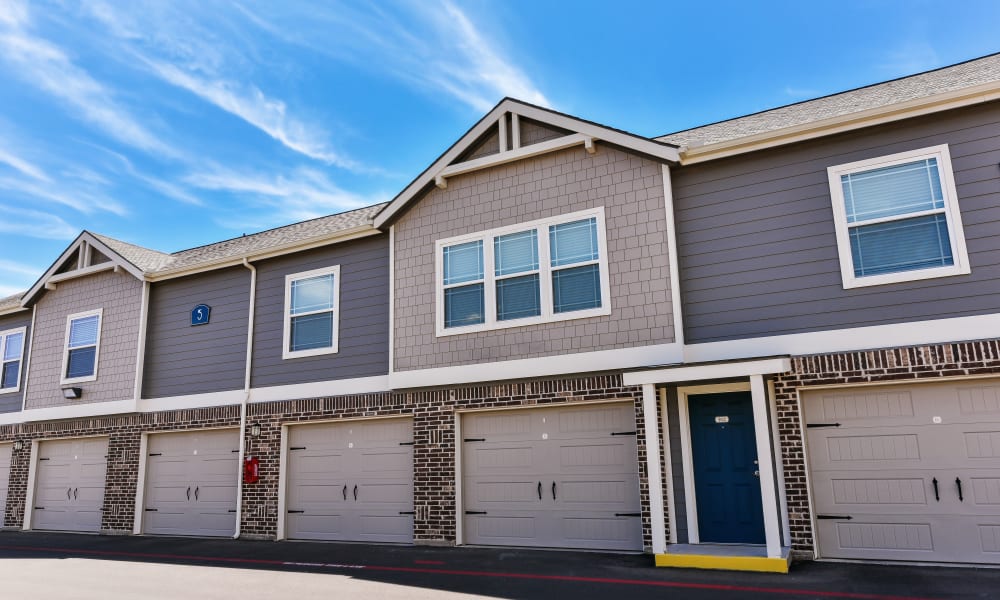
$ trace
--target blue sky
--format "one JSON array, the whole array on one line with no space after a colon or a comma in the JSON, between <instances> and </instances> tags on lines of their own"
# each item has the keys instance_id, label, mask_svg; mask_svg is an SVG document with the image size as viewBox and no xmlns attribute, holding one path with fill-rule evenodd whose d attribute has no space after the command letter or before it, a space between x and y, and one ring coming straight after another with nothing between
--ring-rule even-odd
<instances>
[{"instance_id":1,"label":"blue sky","mask_svg":"<svg viewBox=\"0 0 1000 600\"><path fill-rule=\"evenodd\" d=\"M644 135L653 136L1000 52L1000 1L920 1L669 2L516 0L380 2L210 1L0 1L0 296L25 290L83 228L162 251L174 251L390 199L498 101L508 95Z\"/></svg>"}]
</instances>

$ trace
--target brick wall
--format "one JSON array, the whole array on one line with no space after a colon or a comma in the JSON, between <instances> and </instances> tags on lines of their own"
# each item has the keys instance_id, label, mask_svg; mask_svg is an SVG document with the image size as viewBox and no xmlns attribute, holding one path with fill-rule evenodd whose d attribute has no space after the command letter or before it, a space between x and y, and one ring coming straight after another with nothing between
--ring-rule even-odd
<instances>
[{"instance_id":1,"label":"brick wall","mask_svg":"<svg viewBox=\"0 0 1000 600\"><path fill-rule=\"evenodd\" d=\"M660 163L600 143L595 156L578 147L450 178L446 190L434 188L395 223L395 309L394 362L398 371L560 355L577 352L637 347L674 342L662 173ZM435 338L435 241L598 207L605 207L612 315Z\"/></svg>"},{"instance_id":2,"label":"brick wall","mask_svg":"<svg viewBox=\"0 0 1000 600\"><path fill-rule=\"evenodd\" d=\"M814 544L804 458L803 432L800 424L799 393L813 386L886 382L900 383L973 375L1000 374L1000 340L979 341L794 357L791 371L776 378L775 385L779 432L785 479L793 553L801 558L813 558Z\"/></svg>"}]
</instances>

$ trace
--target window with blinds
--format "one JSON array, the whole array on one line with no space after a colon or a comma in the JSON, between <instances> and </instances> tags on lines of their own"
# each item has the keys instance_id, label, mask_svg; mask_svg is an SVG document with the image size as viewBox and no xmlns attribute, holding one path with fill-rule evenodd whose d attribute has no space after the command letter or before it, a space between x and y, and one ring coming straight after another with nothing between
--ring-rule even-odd
<instances>
[{"instance_id":1,"label":"window with blinds","mask_svg":"<svg viewBox=\"0 0 1000 600\"><path fill-rule=\"evenodd\" d=\"M339 292L340 274L339 265L300 273L286 275L285 284L285 301L283 339L283 358L287 359L333 353L338 352L339 322Z\"/></svg>"},{"instance_id":2,"label":"window with blinds","mask_svg":"<svg viewBox=\"0 0 1000 600\"><path fill-rule=\"evenodd\" d=\"M968 273L969 269L954 183L947 145L829 168L844 286L848 288Z\"/></svg>"},{"instance_id":3,"label":"window with blinds","mask_svg":"<svg viewBox=\"0 0 1000 600\"><path fill-rule=\"evenodd\" d=\"M101 310L85 312L68 315L61 384L73 383L96 380L97 376L102 314Z\"/></svg>"},{"instance_id":4,"label":"window with blinds","mask_svg":"<svg viewBox=\"0 0 1000 600\"><path fill-rule=\"evenodd\" d=\"M609 314L607 260L604 239L603 212L604 208L438 241L438 335L444 335Z\"/></svg>"},{"instance_id":5,"label":"window with blinds","mask_svg":"<svg viewBox=\"0 0 1000 600\"><path fill-rule=\"evenodd\" d=\"M10 393L19 391L21 367L23 361L24 341L26 329L22 328L13 330L0 331L0 393Z\"/></svg>"}]
</instances>

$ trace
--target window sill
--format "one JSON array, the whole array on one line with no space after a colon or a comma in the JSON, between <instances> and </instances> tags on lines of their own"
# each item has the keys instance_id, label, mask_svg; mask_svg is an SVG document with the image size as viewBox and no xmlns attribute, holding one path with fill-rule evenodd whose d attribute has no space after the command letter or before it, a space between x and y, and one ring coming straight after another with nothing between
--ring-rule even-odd
<instances>
[{"instance_id":1,"label":"window sill","mask_svg":"<svg viewBox=\"0 0 1000 600\"><path fill-rule=\"evenodd\" d=\"M338 345L335 344L334 346L326 348L319 348L307 350L295 351L284 351L282 355L283 360L302 358L332 354L336 354L339 350Z\"/></svg>"},{"instance_id":2,"label":"window sill","mask_svg":"<svg viewBox=\"0 0 1000 600\"><path fill-rule=\"evenodd\" d=\"M966 265L909 271L864 277L857 277L845 274L843 278L843 289L850 289L892 284L970 274L972 269Z\"/></svg>"},{"instance_id":3,"label":"window sill","mask_svg":"<svg viewBox=\"0 0 1000 600\"><path fill-rule=\"evenodd\" d=\"M64 379L60 379L60 385L68 385L72 384L81 383L92 382L97 380L97 375L95 374L91 376Z\"/></svg>"},{"instance_id":4,"label":"window sill","mask_svg":"<svg viewBox=\"0 0 1000 600\"><path fill-rule=\"evenodd\" d=\"M436 337L445 337L464 334L506 329L561 322L565 321L603 316L610 316L612 307L607 306L594 309L568 312L545 316L532 317L457 327L439 329L436 333Z\"/></svg>"},{"instance_id":5,"label":"window sill","mask_svg":"<svg viewBox=\"0 0 1000 600\"><path fill-rule=\"evenodd\" d=\"M20 387L18 385L17 387L11 388L6 388L0 389L0 395L16 393L20 391Z\"/></svg>"}]
</instances>

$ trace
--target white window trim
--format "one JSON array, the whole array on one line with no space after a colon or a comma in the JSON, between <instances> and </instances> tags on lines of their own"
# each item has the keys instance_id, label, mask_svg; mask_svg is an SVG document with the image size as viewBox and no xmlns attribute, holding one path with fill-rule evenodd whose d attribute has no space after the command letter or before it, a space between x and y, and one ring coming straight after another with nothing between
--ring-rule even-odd
<instances>
[{"instance_id":1,"label":"white window trim","mask_svg":"<svg viewBox=\"0 0 1000 600\"><path fill-rule=\"evenodd\" d=\"M64 341L63 348L63 357L60 375L60 384L64 385L68 384L89 382L97 380L98 376L99 358L101 342L101 334L103 326L103 308L99 309L67 315ZM78 319L89 317L94 315L98 316L98 325L95 346L94 371L92 375L74 378L67 378L66 374L68 366L70 332L72 321Z\"/></svg>"},{"instance_id":2,"label":"white window trim","mask_svg":"<svg viewBox=\"0 0 1000 600\"><path fill-rule=\"evenodd\" d=\"M436 337L440 337L585 318L610 315L612 310L604 206L591 209L440 240L435 241ZM496 320L496 281L515 275L495 276L493 239L498 236L526 231L531 229L538 229L539 269L517 275L538 273L540 282L541 315L537 316L501 321ZM484 323L457 327L445 328L443 269L443 248L472 241L483 240L484 281ZM599 264L602 305L597 308L554 314L551 286L551 275L553 271L591 264ZM551 267L548 226L587 219L596 217L599 260L557 267Z\"/></svg>"},{"instance_id":3,"label":"white window trim","mask_svg":"<svg viewBox=\"0 0 1000 600\"><path fill-rule=\"evenodd\" d=\"M337 353L339 349L339 317L341 312L340 301L340 265L333 266L285 275L285 292L283 322L282 359L291 359ZM291 328L291 286L293 281L332 274L334 278L333 303L332 345L328 347L296 351L289 350Z\"/></svg>"},{"instance_id":4,"label":"white window trim","mask_svg":"<svg viewBox=\"0 0 1000 600\"><path fill-rule=\"evenodd\" d=\"M3 360L6 349L6 345L9 337L14 335L21 334L21 354L18 360L19 364L17 379L14 387L10 388L0 388L0 395L5 394L18 393L20 389L24 371L26 350L28 341L26 335L27 327L22 327L8 330L0 331L0 374L6 362L13 362Z\"/></svg>"},{"instance_id":5,"label":"white window trim","mask_svg":"<svg viewBox=\"0 0 1000 600\"><path fill-rule=\"evenodd\" d=\"M944 144L830 167L827 169L832 201L843 286L847 289L967 274L971 272L948 144ZM954 265L858 277L854 273L848 224L841 181L843 175L930 158L937 159L945 205L943 211L946 217ZM898 218L908 218L903 214Z\"/></svg>"}]
</instances>

